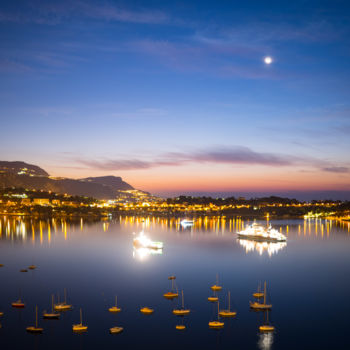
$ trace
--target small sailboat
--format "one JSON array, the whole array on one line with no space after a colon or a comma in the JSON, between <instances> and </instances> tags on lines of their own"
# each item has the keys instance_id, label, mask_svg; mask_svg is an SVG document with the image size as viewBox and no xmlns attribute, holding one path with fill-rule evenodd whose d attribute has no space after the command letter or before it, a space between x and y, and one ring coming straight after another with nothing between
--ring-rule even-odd
<instances>
[{"instance_id":1,"label":"small sailboat","mask_svg":"<svg viewBox=\"0 0 350 350\"><path fill-rule=\"evenodd\" d=\"M21 300L21 293L20 291L20 296L18 300L16 301L11 303L12 307L17 308L23 308L25 307L25 303Z\"/></svg>"},{"instance_id":2,"label":"small sailboat","mask_svg":"<svg viewBox=\"0 0 350 350\"><path fill-rule=\"evenodd\" d=\"M183 325L176 325L176 329L179 330L185 330L186 328L186 326L182 324Z\"/></svg>"},{"instance_id":3,"label":"small sailboat","mask_svg":"<svg viewBox=\"0 0 350 350\"><path fill-rule=\"evenodd\" d=\"M33 264L32 263L29 267L28 265L28 269L33 270L37 268L37 266Z\"/></svg>"},{"instance_id":4,"label":"small sailboat","mask_svg":"<svg viewBox=\"0 0 350 350\"><path fill-rule=\"evenodd\" d=\"M171 291L164 294L163 295L164 298L169 299L173 299L178 297L179 296L178 292L175 288L174 283L176 282L174 282L176 278L175 276L169 276L168 279L171 280L172 285L171 287Z\"/></svg>"},{"instance_id":5,"label":"small sailboat","mask_svg":"<svg viewBox=\"0 0 350 350\"><path fill-rule=\"evenodd\" d=\"M122 332L124 328L123 327L119 327L115 326L115 327L110 328L109 332L111 333L109 334L118 334Z\"/></svg>"},{"instance_id":6,"label":"small sailboat","mask_svg":"<svg viewBox=\"0 0 350 350\"><path fill-rule=\"evenodd\" d=\"M222 310L219 312L219 316L222 317L234 317L238 314L237 313L236 311L231 311L230 308L230 290L228 293L228 309L226 310Z\"/></svg>"},{"instance_id":7,"label":"small sailboat","mask_svg":"<svg viewBox=\"0 0 350 350\"><path fill-rule=\"evenodd\" d=\"M115 306L110 307L108 310L109 312L114 313L119 313L121 310L122 309L117 306L117 296L115 296Z\"/></svg>"},{"instance_id":8,"label":"small sailboat","mask_svg":"<svg viewBox=\"0 0 350 350\"><path fill-rule=\"evenodd\" d=\"M222 286L219 285L218 280L218 273L216 276L216 284L210 287L213 291L218 291L222 290Z\"/></svg>"},{"instance_id":9,"label":"small sailboat","mask_svg":"<svg viewBox=\"0 0 350 350\"><path fill-rule=\"evenodd\" d=\"M54 310L59 311L67 311L72 309L72 305L68 304L67 305L66 298L67 300L66 295L66 289L64 289L64 301L63 303L59 303L54 305Z\"/></svg>"},{"instance_id":10,"label":"small sailboat","mask_svg":"<svg viewBox=\"0 0 350 350\"><path fill-rule=\"evenodd\" d=\"M73 332L79 333L86 332L88 328L88 326L84 325L83 326L82 319L82 310L80 307L80 323L78 324L73 324L72 328Z\"/></svg>"},{"instance_id":11,"label":"small sailboat","mask_svg":"<svg viewBox=\"0 0 350 350\"><path fill-rule=\"evenodd\" d=\"M261 303L258 301L250 302L250 307L255 310L267 310L272 308L272 305L266 303L266 282L265 280L264 287L263 303Z\"/></svg>"},{"instance_id":12,"label":"small sailboat","mask_svg":"<svg viewBox=\"0 0 350 350\"><path fill-rule=\"evenodd\" d=\"M4 264L0 264L0 267L4 267Z\"/></svg>"},{"instance_id":13,"label":"small sailboat","mask_svg":"<svg viewBox=\"0 0 350 350\"><path fill-rule=\"evenodd\" d=\"M51 313L49 313L45 311L43 314L43 318L46 319L59 319L60 315L60 313L54 312L54 296L52 293L52 308Z\"/></svg>"},{"instance_id":14,"label":"small sailboat","mask_svg":"<svg viewBox=\"0 0 350 350\"><path fill-rule=\"evenodd\" d=\"M0 312L0 316L1 318L4 314L4 312Z\"/></svg>"},{"instance_id":15,"label":"small sailboat","mask_svg":"<svg viewBox=\"0 0 350 350\"><path fill-rule=\"evenodd\" d=\"M26 331L32 333L41 333L43 332L43 328L39 327L38 326L38 308L36 305L36 321L35 326L30 326L26 328Z\"/></svg>"},{"instance_id":16,"label":"small sailboat","mask_svg":"<svg viewBox=\"0 0 350 350\"><path fill-rule=\"evenodd\" d=\"M264 295L264 293L261 289L261 284L259 283L257 292L253 293L253 297L258 298L262 298Z\"/></svg>"},{"instance_id":17,"label":"small sailboat","mask_svg":"<svg viewBox=\"0 0 350 350\"><path fill-rule=\"evenodd\" d=\"M216 292L214 290L214 294L213 295L208 297L208 301L211 302L217 302L219 298L218 297Z\"/></svg>"},{"instance_id":18,"label":"small sailboat","mask_svg":"<svg viewBox=\"0 0 350 350\"><path fill-rule=\"evenodd\" d=\"M217 320L213 321L210 321L209 324L209 328L218 329L220 329L224 327L224 322L221 322L219 319L219 301L217 304L217 311L218 315Z\"/></svg>"},{"instance_id":19,"label":"small sailboat","mask_svg":"<svg viewBox=\"0 0 350 350\"><path fill-rule=\"evenodd\" d=\"M20 269L20 272L28 272L28 270L26 269Z\"/></svg>"},{"instance_id":20,"label":"small sailboat","mask_svg":"<svg viewBox=\"0 0 350 350\"><path fill-rule=\"evenodd\" d=\"M154 310L154 309L148 307L144 307L140 309L140 312L144 314L149 315L153 314Z\"/></svg>"},{"instance_id":21,"label":"small sailboat","mask_svg":"<svg viewBox=\"0 0 350 350\"><path fill-rule=\"evenodd\" d=\"M262 333L266 333L273 332L275 329L275 327L271 325L270 325L268 317L268 312L270 311L266 310L266 318L264 322L264 324L259 327L259 331Z\"/></svg>"},{"instance_id":22,"label":"small sailboat","mask_svg":"<svg viewBox=\"0 0 350 350\"><path fill-rule=\"evenodd\" d=\"M178 316L184 316L189 314L190 312L190 310L189 309L185 309L184 306L184 295L183 290L181 291L182 297L182 305L181 309L175 309L173 310L173 314L174 314Z\"/></svg>"}]
</instances>

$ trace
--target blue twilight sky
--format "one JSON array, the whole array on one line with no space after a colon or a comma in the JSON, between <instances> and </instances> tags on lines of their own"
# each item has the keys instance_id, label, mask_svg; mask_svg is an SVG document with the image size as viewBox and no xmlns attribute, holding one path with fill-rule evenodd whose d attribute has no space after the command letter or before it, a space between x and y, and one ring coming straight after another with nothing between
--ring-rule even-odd
<instances>
[{"instance_id":1,"label":"blue twilight sky","mask_svg":"<svg viewBox=\"0 0 350 350\"><path fill-rule=\"evenodd\" d=\"M174 193L197 191L231 191L350 190L350 3L346 1L280 1L96 1L86 0L34 1L0 1L0 119L1 123L0 156L1 160L21 160L41 166L53 175L75 177L110 174L119 175L136 187L156 193ZM274 60L269 66L263 62L267 55Z\"/></svg>"}]
</instances>

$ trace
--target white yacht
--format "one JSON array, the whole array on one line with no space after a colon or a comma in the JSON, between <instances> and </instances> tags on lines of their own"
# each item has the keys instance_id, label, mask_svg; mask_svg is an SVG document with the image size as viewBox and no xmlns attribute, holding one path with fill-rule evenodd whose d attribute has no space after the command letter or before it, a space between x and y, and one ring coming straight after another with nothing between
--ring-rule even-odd
<instances>
[{"instance_id":1,"label":"white yacht","mask_svg":"<svg viewBox=\"0 0 350 350\"><path fill-rule=\"evenodd\" d=\"M237 233L239 239L246 239L262 241L271 242L283 242L287 240L286 236L270 226L266 228L254 222L253 224L248 226L245 230L238 232Z\"/></svg>"}]
</instances>

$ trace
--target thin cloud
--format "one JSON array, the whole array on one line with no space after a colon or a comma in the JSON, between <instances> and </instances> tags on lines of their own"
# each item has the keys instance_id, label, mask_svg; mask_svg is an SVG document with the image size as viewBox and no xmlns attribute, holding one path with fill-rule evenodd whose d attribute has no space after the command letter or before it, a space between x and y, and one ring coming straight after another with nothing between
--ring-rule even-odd
<instances>
[{"instance_id":1,"label":"thin cloud","mask_svg":"<svg viewBox=\"0 0 350 350\"><path fill-rule=\"evenodd\" d=\"M322 168L323 171L335 173L349 173L350 169L346 167L339 167L335 166L333 167L328 167Z\"/></svg>"},{"instance_id":2,"label":"thin cloud","mask_svg":"<svg viewBox=\"0 0 350 350\"><path fill-rule=\"evenodd\" d=\"M60 24L64 19L79 18L83 17L97 20L125 22L129 23L158 24L167 23L169 19L168 15L162 11L154 10L150 11L145 9L131 10L121 6L117 6L110 1L99 2L95 3L90 1L68 0L63 0L58 2L49 2L35 1L27 5L26 12L22 11L17 13L5 12L0 12L0 22L31 23L54 25Z\"/></svg>"},{"instance_id":3,"label":"thin cloud","mask_svg":"<svg viewBox=\"0 0 350 350\"><path fill-rule=\"evenodd\" d=\"M289 155L259 152L256 152L246 147L236 146L238 147L215 149L189 153L167 153L162 155L158 158L149 160L132 159L98 160L92 160L76 159L77 162L90 168L111 171L148 169L152 168L168 166L179 166L187 164L200 163L225 164L238 165L260 165L276 167L277 166L286 166L311 164L319 167L323 162L316 159L297 157Z\"/></svg>"}]
</instances>

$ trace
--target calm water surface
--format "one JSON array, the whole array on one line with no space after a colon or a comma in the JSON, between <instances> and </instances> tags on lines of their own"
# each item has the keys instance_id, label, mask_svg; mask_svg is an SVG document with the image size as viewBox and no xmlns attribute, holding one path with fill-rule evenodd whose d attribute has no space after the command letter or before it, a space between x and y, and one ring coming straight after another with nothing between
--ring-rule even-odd
<instances>
[{"instance_id":1,"label":"calm water surface","mask_svg":"<svg viewBox=\"0 0 350 350\"><path fill-rule=\"evenodd\" d=\"M288 236L287 244L263 244L237 241L235 231L248 223L238 220L200 219L193 228L183 228L177 219L164 219L124 217L114 220L100 222L25 219L3 216L0 220L0 263L5 264L0 269L0 311L5 312L1 319L0 340L2 349L137 349L141 348L168 349L350 349L350 342L348 334L350 314L350 224L319 220L272 220L271 224ZM257 329L263 323L263 314L249 311L249 302L259 282L267 280L268 296L273 306L269 319L277 330L271 335L260 335ZM211 293L210 286L215 283L217 273L223 289L219 294L221 307L227 307L226 291L231 291L231 304L237 312L237 318L226 320L223 330L208 329L208 322L216 318L215 305L208 302L207 298ZM185 306L191 309L190 315L182 319L173 315L172 310L180 302L166 300L161 296L170 289L169 275L176 275L178 288L184 290ZM50 310L51 293L63 300L64 288L67 288L68 302L73 304L73 310L62 314L60 321L41 319L43 310ZM158 253L134 249L133 244L134 233L142 230L153 240L164 242L164 250ZM39 309L39 325L45 329L42 335L27 334L25 328L35 322L35 304ZM72 334L72 323L78 323L80 306L83 311L83 322L88 325L88 332L80 335ZM17 300L20 293L27 306L22 310L11 309L11 302ZM115 294L122 312L116 315L107 311L114 303ZM150 316L141 315L139 308L143 306L153 307L156 311ZM109 328L116 325L124 327L124 333L110 336ZM18 271L33 263L39 267L26 273ZM184 322L186 331L176 331L175 326Z\"/></svg>"}]
</instances>

